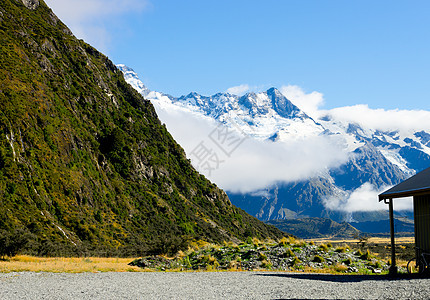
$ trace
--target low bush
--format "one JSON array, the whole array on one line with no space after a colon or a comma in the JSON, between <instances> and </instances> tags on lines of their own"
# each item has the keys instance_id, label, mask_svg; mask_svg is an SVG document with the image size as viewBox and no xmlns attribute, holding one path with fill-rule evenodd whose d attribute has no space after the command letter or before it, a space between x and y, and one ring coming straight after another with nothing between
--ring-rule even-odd
<instances>
[{"instance_id":1,"label":"low bush","mask_svg":"<svg viewBox=\"0 0 430 300\"><path fill-rule=\"evenodd\" d=\"M379 269L382 269L382 265L380 261L374 261L370 263L369 262L369 266Z\"/></svg>"},{"instance_id":2,"label":"low bush","mask_svg":"<svg viewBox=\"0 0 430 300\"><path fill-rule=\"evenodd\" d=\"M326 252L328 252L329 249L327 248L329 248L328 245L324 244L321 244L318 248L323 251Z\"/></svg>"},{"instance_id":3,"label":"low bush","mask_svg":"<svg viewBox=\"0 0 430 300\"><path fill-rule=\"evenodd\" d=\"M288 247L290 245L290 241L289 238L283 237L283 238L279 240L278 245L282 247Z\"/></svg>"},{"instance_id":4,"label":"low bush","mask_svg":"<svg viewBox=\"0 0 430 300\"><path fill-rule=\"evenodd\" d=\"M348 258L344 260L341 262L348 266L352 264L352 262L351 258Z\"/></svg>"},{"instance_id":5,"label":"low bush","mask_svg":"<svg viewBox=\"0 0 430 300\"><path fill-rule=\"evenodd\" d=\"M292 252L291 248L287 248L283 254L282 253L282 257L294 257L295 255L293 251Z\"/></svg>"},{"instance_id":6,"label":"low bush","mask_svg":"<svg viewBox=\"0 0 430 300\"><path fill-rule=\"evenodd\" d=\"M370 250L366 250L366 252L360 256L360 259L365 260L371 260L371 255L369 251Z\"/></svg>"},{"instance_id":7,"label":"low bush","mask_svg":"<svg viewBox=\"0 0 430 300\"><path fill-rule=\"evenodd\" d=\"M344 265L340 264L338 264L334 266L334 270L337 272L346 272L348 269L348 267Z\"/></svg>"},{"instance_id":8,"label":"low bush","mask_svg":"<svg viewBox=\"0 0 430 300\"><path fill-rule=\"evenodd\" d=\"M261 266L262 268L271 269L273 265L267 260L263 260L261 263Z\"/></svg>"},{"instance_id":9,"label":"low bush","mask_svg":"<svg viewBox=\"0 0 430 300\"><path fill-rule=\"evenodd\" d=\"M294 266L299 264L303 262L299 259L299 258L295 256L293 261L292 262L293 267Z\"/></svg>"},{"instance_id":10,"label":"low bush","mask_svg":"<svg viewBox=\"0 0 430 300\"><path fill-rule=\"evenodd\" d=\"M345 252L349 251L349 247L347 246L343 246L341 247L337 247L335 250L335 252L342 253L347 253Z\"/></svg>"},{"instance_id":11,"label":"low bush","mask_svg":"<svg viewBox=\"0 0 430 300\"><path fill-rule=\"evenodd\" d=\"M316 263L322 263L326 260L324 258L318 255L315 255L312 261Z\"/></svg>"},{"instance_id":12,"label":"low bush","mask_svg":"<svg viewBox=\"0 0 430 300\"><path fill-rule=\"evenodd\" d=\"M262 261L267 260L267 256L263 253L259 252L258 256L258 260Z\"/></svg>"}]
</instances>

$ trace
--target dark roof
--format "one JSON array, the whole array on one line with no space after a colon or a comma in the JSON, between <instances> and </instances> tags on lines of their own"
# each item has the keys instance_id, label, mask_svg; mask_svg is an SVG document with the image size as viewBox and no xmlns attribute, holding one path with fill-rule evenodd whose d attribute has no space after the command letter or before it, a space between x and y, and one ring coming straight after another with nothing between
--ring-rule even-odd
<instances>
[{"instance_id":1,"label":"dark roof","mask_svg":"<svg viewBox=\"0 0 430 300\"><path fill-rule=\"evenodd\" d=\"M430 194L430 168L427 168L406 180L402 182L381 194L379 196L379 201L386 199L399 198L403 197L407 197L425 194Z\"/></svg>"}]
</instances>

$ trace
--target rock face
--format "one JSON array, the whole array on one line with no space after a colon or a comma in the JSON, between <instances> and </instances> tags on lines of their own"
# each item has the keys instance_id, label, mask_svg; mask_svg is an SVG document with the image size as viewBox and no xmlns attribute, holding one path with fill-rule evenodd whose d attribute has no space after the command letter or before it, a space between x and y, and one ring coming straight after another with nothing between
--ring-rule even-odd
<instances>
[{"instance_id":1,"label":"rock face","mask_svg":"<svg viewBox=\"0 0 430 300\"><path fill-rule=\"evenodd\" d=\"M2 0L0 7L1 17L0 30L0 236L4 232L25 232L29 237L27 253L46 255L136 255L161 249L160 245L178 246L185 240L199 239L217 241L242 239L247 236L276 237L283 235L280 231L257 220L231 204L226 194L194 169L188 161L182 148L178 145L160 122L152 105L125 82L123 75L108 58L89 45L71 35L68 29L43 2L30 1Z\"/></svg>"},{"instance_id":2,"label":"rock face","mask_svg":"<svg viewBox=\"0 0 430 300\"><path fill-rule=\"evenodd\" d=\"M34 10L38 8L39 6L39 0L22 0L22 2L25 6L26 7L31 10Z\"/></svg>"}]
</instances>

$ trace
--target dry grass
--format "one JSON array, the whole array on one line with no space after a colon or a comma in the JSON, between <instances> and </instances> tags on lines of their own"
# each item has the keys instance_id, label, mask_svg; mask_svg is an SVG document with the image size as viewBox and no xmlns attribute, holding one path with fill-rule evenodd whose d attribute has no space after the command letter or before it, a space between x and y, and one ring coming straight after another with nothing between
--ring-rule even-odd
<instances>
[{"instance_id":1,"label":"dry grass","mask_svg":"<svg viewBox=\"0 0 430 300\"><path fill-rule=\"evenodd\" d=\"M329 243L327 242L336 243L348 243L346 244L353 243L357 243L360 241L357 239L345 239L327 238L323 238L321 239L315 239L305 240L308 241L313 241L316 243ZM390 242L390 238L389 238L370 237L367 241L367 243L381 243L381 244L385 243L389 244ZM416 238L412 237L396 237L395 241L397 242L395 243L414 243Z\"/></svg>"},{"instance_id":2,"label":"dry grass","mask_svg":"<svg viewBox=\"0 0 430 300\"><path fill-rule=\"evenodd\" d=\"M78 258L68 258L56 257L52 258L40 257L35 257L23 255L19 255L11 258L5 261L0 261L0 272L18 272L22 271L39 272L65 272L70 273L93 272L143 272L142 268L127 265L134 259L130 258L100 258L96 257Z\"/></svg>"}]
</instances>

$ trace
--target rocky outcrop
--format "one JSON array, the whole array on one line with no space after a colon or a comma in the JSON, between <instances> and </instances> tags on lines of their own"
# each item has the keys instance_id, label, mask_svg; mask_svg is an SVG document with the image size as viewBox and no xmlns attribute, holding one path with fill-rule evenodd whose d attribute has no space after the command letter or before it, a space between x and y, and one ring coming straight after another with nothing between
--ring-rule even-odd
<instances>
[{"instance_id":1,"label":"rocky outcrop","mask_svg":"<svg viewBox=\"0 0 430 300\"><path fill-rule=\"evenodd\" d=\"M33 10L37 9L39 6L40 5L39 0L22 0L22 2L28 9Z\"/></svg>"}]
</instances>

